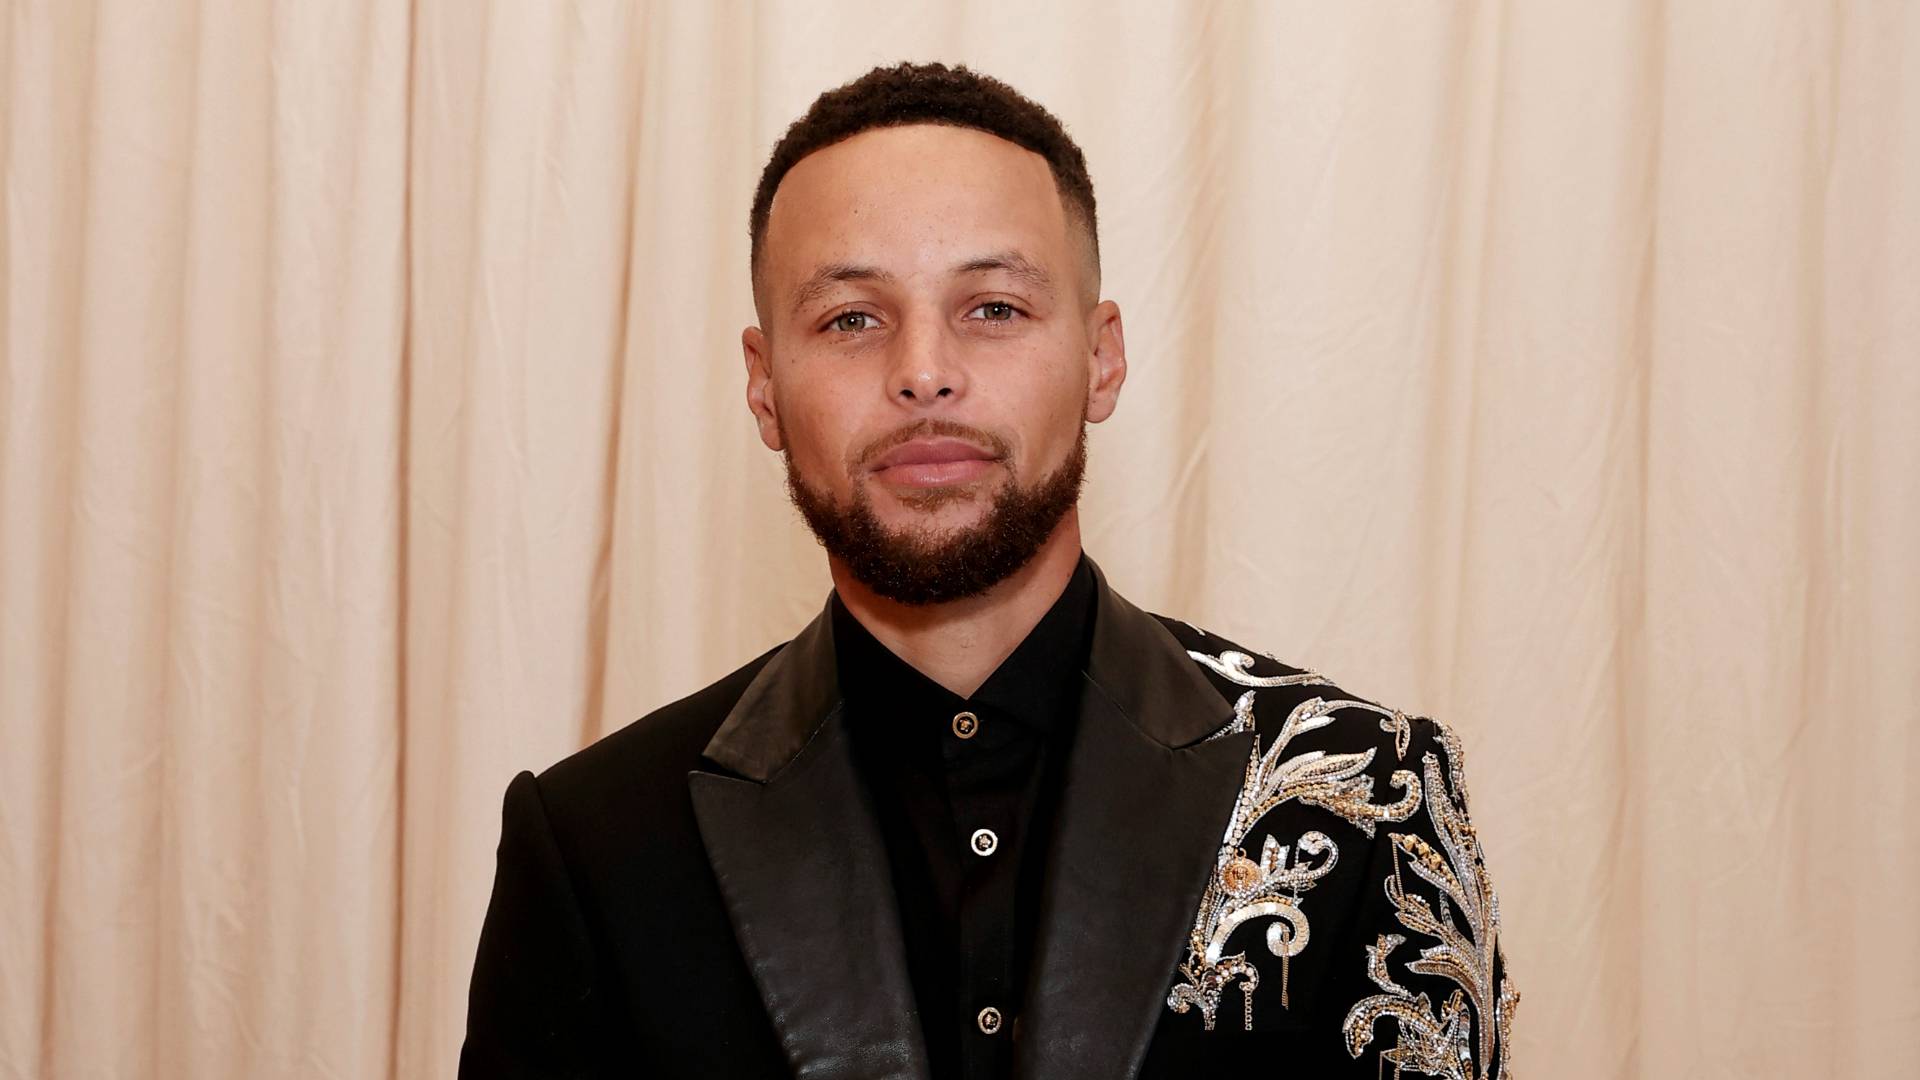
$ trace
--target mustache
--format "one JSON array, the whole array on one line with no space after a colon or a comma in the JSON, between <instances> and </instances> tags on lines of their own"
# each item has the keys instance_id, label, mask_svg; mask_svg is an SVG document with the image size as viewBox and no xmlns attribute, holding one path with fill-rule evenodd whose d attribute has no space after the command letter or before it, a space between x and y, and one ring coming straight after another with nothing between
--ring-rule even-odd
<instances>
[{"instance_id":1,"label":"mustache","mask_svg":"<svg viewBox=\"0 0 1920 1080\"><path fill-rule=\"evenodd\" d=\"M955 421L941 418L928 418L906 425L877 439L860 449L849 462L850 471L857 472L882 455L905 443L916 439L942 437L960 439L985 448L997 458L1005 459L1012 455L1009 441L994 433Z\"/></svg>"}]
</instances>

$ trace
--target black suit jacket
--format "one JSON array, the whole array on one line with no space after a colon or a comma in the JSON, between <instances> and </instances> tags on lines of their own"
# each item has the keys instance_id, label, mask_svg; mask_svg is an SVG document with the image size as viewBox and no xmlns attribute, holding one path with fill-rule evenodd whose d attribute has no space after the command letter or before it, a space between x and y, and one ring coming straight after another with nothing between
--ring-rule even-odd
<instances>
[{"instance_id":1,"label":"black suit jacket","mask_svg":"<svg viewBox=\"0 0 1920 1080\"><path fill-rule=\"evenodd\" d=\"M1038 1078L1185 1076L1216 1066L1252 1067L1254 1076L1503 1076L1514 994L1497 947L1498 912L1467 814L1458 743L1443 727L1348 695L1314 673L1288 667L1181 622L1143 613L1114 592L1097 569L1095 632L1049 855L1026 1010L1012 1029L1017 1075ZM828 617L825 612L789 643L534 776L523 772L508 786L494 892L479 943L460 1073L464 1077L925 1077L927 1068L883 842L848 750Z\"/></svg>"}]
</instances>

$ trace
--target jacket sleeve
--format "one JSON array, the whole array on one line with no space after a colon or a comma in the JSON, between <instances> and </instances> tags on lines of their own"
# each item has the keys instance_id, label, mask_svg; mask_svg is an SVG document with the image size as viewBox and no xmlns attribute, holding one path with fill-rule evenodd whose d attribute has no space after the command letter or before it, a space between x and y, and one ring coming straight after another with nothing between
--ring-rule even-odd
<instances>
[{"instance_id":1,"label":"jacket sleeve","mask_svg":"<svg viewBox=\"0 0 1920 1080\"><path fill-rule=\"evenodd\" d=\"M593 1075L600 1036L601 998L591 941L566 864L556 842L535 775L522 771L507 787L495 880L472 975L466 1033L458 1071L462 1080L529 1080Z\"/></svg>"},{"instance_id":2,"label":"jacket sleeve","mask_svg":"<svg viewBox=\"0 0 1920 1080\"><path fill-rule=\"evenodd\" d=\"M1359 954L1351 962L1364 964L1363 993L1348 1010L1341 1028L1349 1054L1374 1074L1381 1065L1392 1065L1394 1073L1494 1080L1507 1078L1513 1016L1520 996L1509 977L1499 938L1500 910L1477 837L1468 816L1462 750L1454 733L1431 720L1415 719L1408 762L1421 781L1422 805L1405 822L1384 831L1364 881Z\"/></svg>"}]
</instances>

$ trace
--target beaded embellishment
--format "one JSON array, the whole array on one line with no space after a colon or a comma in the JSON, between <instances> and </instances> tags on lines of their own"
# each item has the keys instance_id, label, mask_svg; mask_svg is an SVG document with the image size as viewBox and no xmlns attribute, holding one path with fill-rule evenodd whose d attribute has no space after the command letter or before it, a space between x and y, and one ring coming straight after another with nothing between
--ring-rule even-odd
<instances>
[{"instance_id":1,"label":"beaded embellishment","mask_svg":"<svg viewBox=\"0 0 1920 1080\"><path fill-rule=\"evenodd\" d=\"M1281 1005L1290 1006L1287 983L1290 963L1311 941L1311 924L1302 906L1302 896L1332 869L1340 856L1336 843L1325 834L1311 829L1284 845L1270 832L1263 838L1258 859L1250 858L1244 846L1266 815L1291 800L1328 809L1372 837L1376 823L1405 821L1421 804L1420 780L1409 770L1397 770L1390 780L1402 797L1385 805L1373 802L1373 777L1366 773L1377 751L1333 755L1316 750L1287 755L1293 739L1333 723L1338 709L1355 709L1380 714L1382 729L1395 735L1396 749L1404 755L1411 726L1403 714L1360 701L1313 698L1296 705L1265 752L1256 733L1243 781L1189 939L1189 953L1168 996L1167 1006L1178 1015L1199 1008L1205 1030L1214 1030L1223 994L1236 983L1241 994L1243 1026L1253 1029L1253 997L1261 976L1244 951L1228 954L1225 946L1234 932L1249 921L1268 919L1264 945L1281 961ZM1235 684L1250 687L1235 703L1233 719L1210 739L1256 730L1253 703L1257 688L1327 684L1327 680L1311 671L1281 676L1253 676L1251 656L1230 649L1216 656L1190 651L1191 657Z\"/></svg>"},{"instance_id":2,"label":"beaded embellishment","mask_svg":"<svg viewBox=\"0 0 1920 1080\"><path fill-rule=\"evenodd\" d=\"M1382 1052L1382 1062L1394 1064L1396 1077L1404 1070L1452 1080L1488 1080L1507 1077L1511 1023L1520 995L1504 974L1504 960L1498 952L1499 908L1467 810L1460 766L1461 750L1454 733L1441 726L1441 744L1447 758L1445 775L1436 754L1423 755L1428 813L1442 848L1438 851L1416 834L1389 834L1394 870L1384 883L1399 922L1408 931L1435 942L1405 964L1407 971L1446 979L1457 986L1437 1011L1427 993L1414 994L1393 979L1388 960L1409 939L1401 934L1383 934L1366 951L1366 972L1380 992L1353 1005L1342 1026L1349 1053L1357 1059L1373 1039L1375 1026L1383 1016L1394 1018L1398 1031L1397 1045ZM1435 902L1406 888L1403 869L1435 889Z\"/></svg>"}]
</instances>

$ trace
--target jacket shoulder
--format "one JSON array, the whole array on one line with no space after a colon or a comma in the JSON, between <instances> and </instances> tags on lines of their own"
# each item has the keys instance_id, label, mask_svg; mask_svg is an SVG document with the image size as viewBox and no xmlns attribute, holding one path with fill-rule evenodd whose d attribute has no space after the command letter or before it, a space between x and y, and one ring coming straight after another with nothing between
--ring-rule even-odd
<instances>
[{"instance_id":1,"label":"jacket shoulder","mask_svg":"<svg viewBox=\"0 0 1920 1080\"><path fill-rule=\"evenodd\" d=\"M548 804L603 806L617 793L660 791L675 799L684 793L686 773L699 764L703 749L763 666L786 645L776 646L707 686L644 715L556 763L538 775L541 791Z\"/></svg>"},{"instance_id":2,"label":"jacket shoulder","mask_svg":"<svg viewBox=\"0 0 1920 1080\"><path fill-rule=\"evenodd\" d=\"M1441 730L1436 721L1412 715L1349 690L1318 671L1285 663L1269 652L1254 649L1180 619L1155 614L1225 699L1235 705L1235 718L1214 736L1258 729L1264 743L1278 737L1293 719L1293 734L1314 736L1302 741L1301 748L1336 749L1353 753L1373 749L1392 759L1404 758L1415 734L1425 727L1437 739Z\"/></svg>"},{"instance_id":3,"label":"jacket shoulder","mask_svg":"<svg viewBox=\"0 0 1920 1080\"><path fill-rule=\"evenodd\" d=\"M1231 1022L1222 997L1238 989L1246 1028L1288 1024L1286 964L1293 967L1321 1039L1334 1027L1345 1056L1369 1076L1388 1063L1438 1075L1505 1076L1512 1020L1519 999L1498 941L1499 907L1468 811L1462 743L1448 727L1348 691L1316 671L1291 665L1182 621L1160 619L1234 707L1234 717L1210 738L1252 734L1244 781L1191 935L1195 944L1167 997L1173 1014L1198 1013L1203 1030ZM1249 944L1239 927L1266 925L1264 948ZM1269 993L1253 1004L1263 982L1283 986L1277 1011Z\"/></svg>"}]
</instances>

